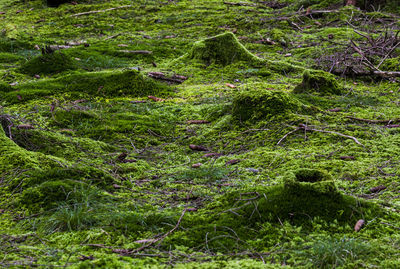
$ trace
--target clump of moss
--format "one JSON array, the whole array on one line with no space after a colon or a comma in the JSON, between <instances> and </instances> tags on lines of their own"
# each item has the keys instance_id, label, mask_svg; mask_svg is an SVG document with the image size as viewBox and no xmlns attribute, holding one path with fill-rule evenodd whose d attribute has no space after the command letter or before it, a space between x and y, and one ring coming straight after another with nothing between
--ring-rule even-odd
<instances>
[{"instance_id":1,"label":"clump of moss","mask_svg":"<svg viewBox=\"0 0 400 269\"><path fill-rule=\"evenodd\" d=\"M295 88L293 92L296 93L317 93L323 95L337 95L342 93L342 86L341 88L333 75L324 71L318 70L306 70L303 74L303 78L302 83Z\"/></svg>"},{"instance_id":2,"label":"clump of moss","mask_svg":"<svg viewBox=\"0 0 400 269\"><path fill-rule=\"evenodd\" d=\"M284 185L286 190L290 193L303 195L307 193L314 193L317 195L340 196L333 180L330 174L325 171L313 169L299 169L293 172L288 173L285 178Z\"/></svg>"},{"instance_id":3,"label":"clump of moss","mask_svg":"<svg viewBox=\"0 0 400 269\"><path fill-rule=\"evenodd\" d=\"M209 65L215 63L217 64L228 65L238 61L243 61L254 62L258 63L263 61L262 60L250 52L241 44L233 33L229 32L199 41L194 44L188 56L191 59L196 59L201 61Z\"/></svg>"},{"instance_id":4,"label":"clump of moss","mask_svg":"<svg viewBox=\"0 0 400 269\"><path fill-rule=\"evenodd\" d=\"M282 91L270 90L251 89L249 90L244 90L240 92L234 97L233 104L232 112L234 116L238 119L243 120L255 120L272 117L272 116L285 114L290 111L298 110L303 106L300 102L288 94Z\"/></svg>"},{"instance_id":5,"label":"clump of moss","mask_svg":"<svg viewBox=\"0 0 400 269\"><path fill-rule=\"evenodd\" d=\"M55 74L60 73L64 71L73 70L77 69L78 67L75 61L71 57L60 52L53 52L55 53L43 54L33 58L22 65L18 70L22 73L31 75L40 74L44 74L46 75L51 74Z\"/></svg>"},{"instance_id":6,"label":"clump of moss","mask_svg":"<svg viewBox=\"0 0 400 269\"><path fill-rule=\"evenodd\" d=\"M134 70L125 70L127 71L105 72L96 72L83 74L79 73L73 74L59 80L61 82L66 84L66 91L78 91L93 94L112 96L120 95L141 96L161 94L167 91L169 87L166 85L145 77L138 71Z\"/></svg>"}]
</instances>

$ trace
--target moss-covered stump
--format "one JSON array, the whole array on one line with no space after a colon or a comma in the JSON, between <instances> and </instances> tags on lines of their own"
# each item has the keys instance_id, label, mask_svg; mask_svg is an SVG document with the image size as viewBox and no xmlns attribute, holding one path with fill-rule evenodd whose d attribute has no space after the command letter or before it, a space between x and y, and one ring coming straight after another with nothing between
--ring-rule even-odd
<instances>
[{"instance_id":1,"label":"moss-covered stump","mask_svg":"<svg viewBox=\"0 0 400 269\"><path fill-rule=\"evenodd\" d=\"M288 173L285 178L284 183L285 189L290 193L297 195L325 195L335 197L339 197L340 195L330 174L325 171L313 169L299 169L295 171Z\"/></svg>"},{"instance_id":2,"label":"moss-covered stump","mask_svg":"<svg viewBox=\"0 0 400 269\"><path fill-rule=\"evenodd\" d=\"M31 75L40 74L48 75L51 74L55 74L70 70L74 70L78 68L77 64L71 57L60 52L57 51L53 53L45 54L33 58L22 65L18 70L22 73Z\"/></svg>"},{"instance_id":3,"label":"moss-covered stump","mask_svg":"<svg viewBox=\"0 0 400 269\"><path fill-rule=\"evenodd\" d=\"M188 56L191 59L196 59L201 61L208 65L213 63L217 64L228 65L235 62L240 61L246 61L256 63L262 62L262 60L250 52L241 44L233 33L229 32L222 34L206 39L194 43L193 47Z\"/></svg>"},{"instance_id":4,"label":"moss-covered stump","mask_svg":"<svg viewBox=\"0 0 400 269\"><path fill-rule=\"evenodd\" d=\"M341 94L343 89L340 86L333 75L324 71L318 70L306 70L303 74L303 78L302 83L297 86L293 91L295 93L317 93L321 95L337 95Z\"/></svg>"},{"instance_id":5,"label":"moss-covered stump","mask_svg":"<svg viewBox=\"0 0 400 269\"><path fill-rule=\"evenodd\" d=\"M269 90L250 89L252 90L243 90L234 96L232 112L235 118L242 120L257 120L265 118L270 118L276 115L282 115L287 113L291 111L296 111L301 109L302 105L299 101L288 94L281 91Z\"/></svg>"}]
</instances>

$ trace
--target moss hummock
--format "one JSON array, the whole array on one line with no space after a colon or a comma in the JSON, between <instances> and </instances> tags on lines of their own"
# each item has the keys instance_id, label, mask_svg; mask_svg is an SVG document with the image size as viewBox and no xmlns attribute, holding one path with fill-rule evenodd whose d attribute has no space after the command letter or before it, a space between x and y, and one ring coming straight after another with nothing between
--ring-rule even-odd
<instances>
[{"instance_id":1,"label":"moss hummock","mask_svg":"<svg viewBox=\"0 0 400 269\"><path fill-rule=\"evenodd\" d=\"M295 93L317 93L321 95L338 95L342 93L342 87L340 87L334 76L332 74L319 70L306 70L303 74L303 78L302 83L297 86L293 91Z\"/></svg>"},{"instance_id":2,"label":"moss hummock","mask_svg":"<svg viewBox=\"0 0 400 269\"><path fill-rule=\"evenodd\" d=\"M57 51L53 53L48 54L44 54L33 58L22 65L18 70L22 73L31 75L40 74L48 75L51 74L55 74L70 70L74 70L78 68L76 62L69 56Z\"/></svg>"},{"instance_id":3,"label":"moss hummock","mask_svg":"<svg viewBox=\"0 0 400 269\"><path fill-rule=\"evenodd\" d=\"M234 116L238 119L243 120L250 120L248 119L256 120L264 118L269 118L275 115L280 115L285 114L290 111L295 111L301 109L302 105L300 102L288 94L284 92L275 90L268 90L252 89L250 90L244 90L238 93L234 98L233 103L233 107L232 111Z\"/></svg>"},{"instance_id":4,"label":"moss hummock","mask_svg":"<svg viewBox=\"0 0 400 269\"><path fill-rule=\"evenodd\" d=\"M193 47L188 56L191 59L197 59L209 65L215 63L217 64L228 65L238 61L245 61L254 62L258 63L263 61L262 60L250 52L241 44L233 33L228 32L223 34L222 34L209 38L194 43Z\"/></svg>"},{"instance_id":5,"label":"moss hummock","mask_svg":"<svg viewBox=\"0 0 400 269\"><path fill-rule=\"evenodd\" d=\"M284 183L285 189L290 193L297 195L304 195L308 193L316 195L341 196L340 195L335 185L332 176L325 171L313 169L305 169L299 169L293 172L288 173L285 178Z\"/></svg>"}]
</instances>

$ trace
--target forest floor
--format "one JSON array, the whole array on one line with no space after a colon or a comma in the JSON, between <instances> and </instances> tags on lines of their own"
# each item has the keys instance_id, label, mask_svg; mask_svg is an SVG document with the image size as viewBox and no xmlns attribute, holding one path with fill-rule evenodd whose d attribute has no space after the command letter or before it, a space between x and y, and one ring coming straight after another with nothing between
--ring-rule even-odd
<instances>
[{"instance_id":1,"label":"forest floor","mask_svg":"<svg viewBox=\"0 0 400 269\"><path fill-rule=\"evenodd\" d=\"M42 1L0 0L0 209L0 267L137 268L395 268L400 268L400 39L399 6L389 0L383 6L343 6L343 0L216 1L118 0L85 0L49 7Z\"/></svg>"}]
</instances>

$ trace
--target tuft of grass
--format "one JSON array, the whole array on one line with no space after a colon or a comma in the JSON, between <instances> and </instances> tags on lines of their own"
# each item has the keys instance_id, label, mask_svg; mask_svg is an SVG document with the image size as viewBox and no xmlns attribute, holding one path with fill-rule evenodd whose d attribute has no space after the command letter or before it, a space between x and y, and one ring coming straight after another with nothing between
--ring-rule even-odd
<instances>
[{"instance_id":1,"label":"tuft of grass","mask_svg":"<svg viewBox=\"0 0 400 269\"><path fill-rule=\"evenodd\" d=\"M350 262L353 262L371 254L373 250L371 245L354 238L343 237L341 238L337 238L327 237L329 238L322 239L315 242L307 254L309 260L315 267L322 268L336 268Z\"/></svg>"}]
</instances>

